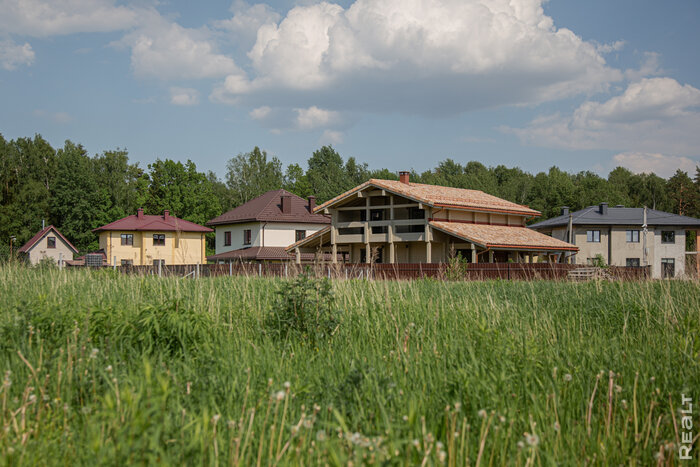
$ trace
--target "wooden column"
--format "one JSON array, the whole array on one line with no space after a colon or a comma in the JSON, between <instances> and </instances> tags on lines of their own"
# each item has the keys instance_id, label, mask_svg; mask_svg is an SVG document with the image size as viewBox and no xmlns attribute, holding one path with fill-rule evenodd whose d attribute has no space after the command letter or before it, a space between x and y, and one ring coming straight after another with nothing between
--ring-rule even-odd
<instances>
[{"instance_id":1,"label":"wooden column","mask_svg":"<svg viewBox=\"0 0 700 467\"><path fill-rule=\"evenodd\" d=\"M426 263L432 263L432 242L428 241L427 243L426 241Z\"/></svg>"},{"instance_id":2,"label":"wooden column","mask_svg":"<svg viewBox=\"0 0 700 467\"><path fill-rule=\"evenodd\" d=\"M471 259L472 263L478 263L478 257L476 249L474 244L472 242L471 247Z\"/></svg>"},{"instance_id":3,"label":"wooden column","mask_svg":"<svg viewBox=\"0 0 700 467\"><path fill-rule=\"evenodd\" d=\"M369 264L371 261L371 245L368 241L368 243L366 243L366 260L365 262Z\"/></svg>"},{"instance_id":4,"label":"wooden column","mask_svg":"<svg viewBox=\"0 0 700 467\"><path fill-rule=\"evenodd\" d=\"M337 221L337 210L333 209L331 212L331 224L330 233L332 261L333 264L337 264L337 227L336 229Z\"/></svg>"},{"instance_id":5,"label":"wooden column","mask_svg":"<svg viewBox=\"0 0 700 467\"><path fill-rule=\"evenodd\" d=\"M394 265L395 261L395 256L394 233L394 200L393 195L389 195L390 207L390 212L389 219L390 223L388 227L389 253L389 263Z\"/></svg>"},{"instance_id":6,"label":"wooden column","mask_svg":"<svg viewBox=\"0 0 700 467\"><path fill-rule=\"evenodd\" d=\"M696 230L696 259L696 271L697 275L696 278L700 279L700 230Z\"/></svg>"},{"instance_id":7,"label":"wooden column","mask_svg":"<svg viewBox=\"0 0 700 467\"><path fill-rule=\"evenodd\" d=\"M366 252L366 263L371 263L371 257L370 236L371 234L369 226L370 214L370 197L368 196L366 197L365 214L364 233L364 237Z\"/></svg>"},{"instance_id":8,"label":"wooden column","mask_svg":"<svg viewBox=\"0 0 700 467\"><path fill-rule=\"evenodd\" d=\"M301 264L301 254L299 248L295 248L295 263L297 264Z\"/></svg>"},{"instance_id":9,"label":"wooden column","mask_svg":"<svg viewBox=\"0 0 700 467\"><path fill-rule=\"evenodd\" d=\"M494 263L494 254L493 250L490 250L489 253L489 263Z\"/></svg>"}]
</instances>

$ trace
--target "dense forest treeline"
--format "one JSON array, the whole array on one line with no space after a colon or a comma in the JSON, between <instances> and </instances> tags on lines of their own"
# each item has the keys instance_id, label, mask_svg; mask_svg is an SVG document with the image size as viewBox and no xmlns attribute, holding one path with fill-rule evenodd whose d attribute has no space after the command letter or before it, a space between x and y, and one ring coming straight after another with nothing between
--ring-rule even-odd
<instances>
[{"instance_id":1,"label":"dense forest treeline","mask_svg":"<svg viewBox=\"0 0 700 467\"><path fill-rule=\"evenodd\" d=\"M0 256L7 255L10 237L14 235L16 248L28 240L41 228L42 220L54 225L82 252L98 249L97 237L92 229L133 213L142 206L147 214L158 214L168 208L173 215L200 224L271 189L284 188L302 197L314 194L320 203L371 178L398 179L397 174L387 169L374 170L350 157L345 161L332 146L324 146L311 155L305 168L296 163L284 167L281 161L256 147L251 152L239 154L228 161L223 180L213 172L201 173L191 160L184 163L167 159L157 159L146 167L130 162L126 151L118 149L91 157L81 145L66 141L62 148L55 149L39 135L7 141L0 134ZM634 174L622 167L615 168L606 179L590 171L571 174L554 167L534 175L517 168L487 167L476 161L463 164L447 158L430 171L411 173L411 181L480 190L541 211L543 219L557 215L562 205L576 209L604 202L632 207L645 206L700 218L700 167L692 176L680 170L667 180L653 174Z\"/></svg>"}]
</instances>

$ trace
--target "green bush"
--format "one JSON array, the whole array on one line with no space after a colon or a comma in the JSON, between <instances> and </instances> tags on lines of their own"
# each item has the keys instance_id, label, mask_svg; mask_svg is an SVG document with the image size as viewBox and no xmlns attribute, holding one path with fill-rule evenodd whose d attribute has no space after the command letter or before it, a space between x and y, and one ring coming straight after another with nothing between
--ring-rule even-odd
<instances>
[{"instance_id":1,"label":"green bush","mask_svg":"<svg viewBox=\"0 0 700 467\"><path fill-rule=\"evenodd\" d=\"M335 299L330 281L326 278L320 279L313 278L308 271L298 277L288 282L284 283L277 293L277 301L267 316L265 322L267 331L272 335L284 339L292 336L313 342L329 339L333 334L339 325L338 312L335 307Z\"/></svg>"}]
</instances>

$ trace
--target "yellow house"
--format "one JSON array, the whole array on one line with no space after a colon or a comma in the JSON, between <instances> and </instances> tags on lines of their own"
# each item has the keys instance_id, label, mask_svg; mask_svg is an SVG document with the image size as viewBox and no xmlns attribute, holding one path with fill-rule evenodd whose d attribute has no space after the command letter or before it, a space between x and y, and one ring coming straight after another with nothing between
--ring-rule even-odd
<instances>
[{"instance_id":1,"label":"yellow house","mask_svg":"<svg viewBox=\"0 0 700 467\"><path fill-rule=\"evenodd\" d=\"M167 210L161 215L144 215L143 209L138 209L137 214L126 217L93 230L99 234L99 248L104 251L109 263L120 265L159 265L206 264L205 245L205 234L214 230L171 216Z\"/></svg>"}]
</instances>

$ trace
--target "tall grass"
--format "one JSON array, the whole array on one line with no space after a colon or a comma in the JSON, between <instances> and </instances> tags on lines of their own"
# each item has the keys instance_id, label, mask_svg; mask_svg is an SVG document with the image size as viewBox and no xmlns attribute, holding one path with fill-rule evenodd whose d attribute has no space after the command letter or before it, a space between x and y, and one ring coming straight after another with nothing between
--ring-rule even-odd
<instances>
[{"instance_id":1,"label":"tall grass","mask_svg":"<svg viewBox=\"0 0 700 467\"><path fill-rule=\"evenodd\" d=\"M144 463L234 465L374 463L444 465L676 463L680 393L700 396L700 289L697 282L672 281L631 283L491 282L451 283L429 280L410 282L335 281L332 286L341 321L331 340L313 342L291 336L285 341L265 333L265 322L282 280L238 277L199 280L115 275L107 271L38 270L8 266L0 267L0 460L9 465L47 464Z\"/></svg>"}]
</instances>

